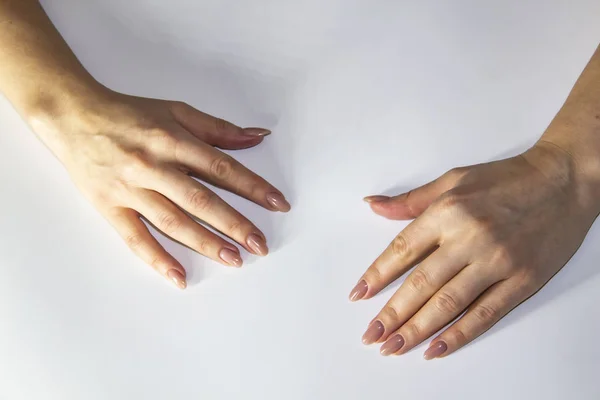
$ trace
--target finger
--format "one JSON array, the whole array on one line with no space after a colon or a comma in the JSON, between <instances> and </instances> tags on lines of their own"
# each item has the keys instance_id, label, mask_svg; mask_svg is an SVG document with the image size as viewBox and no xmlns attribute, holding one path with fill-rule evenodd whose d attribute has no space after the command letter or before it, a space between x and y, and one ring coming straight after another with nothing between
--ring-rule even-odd
<instances>
[{"instance_id":1,"label":"finger","mask_svg":"<svg viewBox=\"0 0 600 400\"><path fill-rule=\"evenodd\" d=\"M151 234L136 212L130 209L117 209L107 215L108 220L120 235L132 251L145 262L162 275L181 289L186 289L186 272L179 262L168 253Z\"/></svg>"},{"instance_id":2,"label":"finger","mask_svg":"<svg viewBox=\"0 0 600 400\"><path fill-rule=\"evenodd\" d=\"M372 297L411 268L435 248L439 242L439 233L438 224L425 214L411 223L392 241L392 242L367 270L350 294L350 300L355 301Z\"/></svg>"},{"instance_id":3,"label":"finger","mask_svg":"<svg viewBox=\"0 0 600 400\"><path fill-rule=\"evenodd\" d=\"M190 177L178 171L166 169L162 169L155 172L154 177L148 188L162 194L181 208L237 242L250 252L262 256L269 252L264 234L251 222L219 197L213 192Z\"/></svg>"},{"instance_id":4,"label":"finger","mask_svg":"<svg viewBox=\"0 0 600 400\"><path fill-rule=\"evenodd\" d=\"M290 205L285 198L282 193L264 179L248 169L228 155L202 142L196 142L183 147L178 153L178 161L201 179L216 186L237 194L270 210L285 212L290 211Z\"/></svg>"},{"instance_id":5,"label":"finger","mask_svg":"<svg viewBox=\"0 0 600 400\"><path fill-rule=\"evenodd\" d=\"M414 219L423 213L440 195L453 188L464 174L466 170L462 168L458 168L450 171L435 180L420 187L403 194L394 197L380 196L369 196L364 199L370 206L375 213L390 219L399 220Z\"/></svg>"},{"instance_id":6,"label":"finger","mask_svg":"<svg viewBox=\"0 0 600 400\"><path fill-rule=\"evenodd\" d=\"M211 145L225 149L241 149L255 146L261 142L265 136L269 135L272 132L263 128L241 128L229 122L202 112L187 104L179 102L173 102L171 107L172 113L176 121L188 131L201 140Z\"/></svg>"},{"instance_id":7,"label":"finger","mask_svg":"<svg viewBox=\"0 0 600 400\"><path fill-rule=\"evenodd\" d=\"M532 292L512 278L497 283L484 292L469 308L463 316L432 341L424 355L424 359L430 359L447 356L464 346L485 332L529 296Z\"/></svg>"},{"instance_id":8,"label":"finger","mask_svg":"<svg viewBox=\"0 0 600 400\"><path fill-rule=\"evenodd\" d=\"M460 315L471 303L487 289L501 279L499 275L486 273L479 265L470 265L463 269L452 279L432 296L422 308L396 331L390 334L388 340L381 347L382 355L403 354L422 342Z\"/></svg>"},{"instance_id":9,"label":"finger","mask_svg":"<svg viewBox=\"0 0 600 400\"><path fill-rule=\"evenodd\" d=\"M142 214L149 222L166 235L201 254L224 265L242 267L242 259L236 247L196 222L170 201L160 194L156 192L140 188L136 198L138 199L135 205L136 210Z\"/></svg>"},{"instance_id":10,"label":"finger","mask_svg":"<svg viewBox=\"0 0 600 400\"><path fill-rule=\"evenodd\" d=\"M458 272L464 268L468 261L465 257L461 257L462 252L452 246L444 245L436 250L430 255L413 271L409 275L396 292L372 321L362 339L365 344L384 341L391 332L395 331L413 316L439 289L453 278Z\"/></svg>"}]
</instances>

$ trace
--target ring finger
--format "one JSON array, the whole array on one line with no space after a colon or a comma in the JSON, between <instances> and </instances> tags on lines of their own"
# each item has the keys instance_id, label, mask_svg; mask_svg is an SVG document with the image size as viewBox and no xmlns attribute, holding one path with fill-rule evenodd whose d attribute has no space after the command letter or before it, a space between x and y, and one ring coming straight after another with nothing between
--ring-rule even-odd
<instances>
[{"instance_id":1,"label":"ring finger","mask_svg":"<svg viewBox=\"0 0 600 400\"><path fill-rule=\"evenodd\" d=\"M483 265L473 264L463 269L451 280L433 295L419 311L401 327L388 338L381 348L381 354L386 355L395 353L402 354L408 351L432 335L459 315L488 288L499 281L501 277L487 271L482 271Z\"/></svg>"},{"instance_id":2,"label":"ring finger","mask_svg":"<svg viewBox=\"0 0 600 400\"><path fill-rule=\"evenodd\" d=\"M440 288L454 277L467 263L466 259L456 256L464 252L456 251L456 247L448 244L437 249L418 266L415 270L411 272L399 288L370 324L363 337L363 343L368 344L385 340L391 332L395 331L418 311Z\"/></svg>"},{"instance_id":3,"label":"ring finger","mask_svg":"<svg viewBox=\"0 0 600 400\"><path fill-rule=\"evenodd\" d=\"M251 253L263 256L268 253L265 236L255 225L210 190L192 178L175 169L159 169L155 174L153 181L148 184L148 188L157 191L186 211L237 242Z\"/></svg>"},{"instance_id":4,"label":"ring finger","mask_svg":"<svg viewBox=\"0 0 600 400\"><path fill-rule=\"evenodd\" d=\"M162 232L173 239L210 258L225 265L240 267L243 263L237 248L222 238L197 223L171 202L159 193L144 189L138 189L137 200L133 207L152 224Z\"/></svg>"}]
</instances>

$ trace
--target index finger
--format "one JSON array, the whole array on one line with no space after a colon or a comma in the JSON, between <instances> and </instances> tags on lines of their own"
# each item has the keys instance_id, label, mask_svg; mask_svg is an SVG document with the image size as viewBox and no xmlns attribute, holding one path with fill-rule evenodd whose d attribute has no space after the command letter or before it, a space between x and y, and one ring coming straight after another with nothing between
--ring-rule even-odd
<instances>
[{"instance_id":1,"label":"index finger","mask_svg":"<svg viewBox=\"0 0 600 400\"><path fill-rule=\"evenodd\" d=\"M236 160L230 156L190 136L190 144L183 147L177 152L178 161L200 178L205 181L221 188L237 194L266 208L273 211L287 212L292 207L281 192L263 178L251 171Z\"/></svg>"},{"instance_id":2,"label":"index finger","mask_svg":"<svg viewBox=\"0 0 600 400\"><path fill-rule=\"evenodd\" d=\"M366 271L350 294L350 300L354 301L372 297L419 262L439 245L439 229L428 214L426 212L409 224L391 243Z\"/></svg>"}]
</instances>

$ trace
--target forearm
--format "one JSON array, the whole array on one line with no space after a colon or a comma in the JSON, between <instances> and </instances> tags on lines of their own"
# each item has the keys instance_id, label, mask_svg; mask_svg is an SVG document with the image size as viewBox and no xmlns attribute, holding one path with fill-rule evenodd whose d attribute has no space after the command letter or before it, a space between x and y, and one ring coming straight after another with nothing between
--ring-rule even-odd
<instances>
[{"instance_id":1,"label":"forearm","mask_svg":"<svg viewBox=\"0 0 600 400\"><path fill-rule=\"evenodd\" d=\"M574 166L584 179L591 184L594 197L600 200L600 46L598 48L577 81L565 103L541 138L543 142L551 143L568 153L574 159Z\"/></svg>"},{"instance_id":2,"label":"forearm","mask_svg":"<svg viewBox=\"0 0 600 400\"><path fill-rule=\"evenodd\" d=\"M28 122L42 114L50 116L60 114L77 102L85 101L86 96L103 88L85 69L77 59L51 22L37 0L0 0L0 64L0 90Z\"/></svg>"}]
</instances>

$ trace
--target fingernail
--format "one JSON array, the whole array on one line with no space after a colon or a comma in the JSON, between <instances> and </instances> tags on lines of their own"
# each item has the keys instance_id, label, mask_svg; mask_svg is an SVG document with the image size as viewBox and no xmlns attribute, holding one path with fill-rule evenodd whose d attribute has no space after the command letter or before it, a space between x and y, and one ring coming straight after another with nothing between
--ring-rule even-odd
<instances>
[{"instance_id":1,"label":"fingernail","mask_svg":"<svg viewBox=\"0 0 600 400\"><path fill-rule=\"evenodd\" d=\"M220 252L219 255L222 260L228 264L232 266L241 267L243 263L241 257L238 252L232 250L227 248L223 248Z\"/></svg>"},{"instance_id":2,"label":"fingernail","mask_svg":"<svg viewBox=\"0 0 600 400\"><path fill-rule=\"evenodd\" d=\"M187 285L186 282L185 277L182 273L175 269L172 269L168 271L167 276L173 281L175 285L181 289L185 289Z\"/></svg>"},{"instance_id":3,"label":"fingernail","mask_svg":"<svg viewBox=\"0 0 600 400\"><path fill-rule=\"evenodd\" d=\"M375 195L371 196L368 196L363 199L365 202L370 203L376 202L385 201L390 199L390 197L381 195Z\"/></svg>"},{"instance_id":4,"label":"fingernail","mask_svg":"<svg viewBox=\"0 0 600 400\"><path fill-rule=\"evenodd\" d=\"M443 341L437 341L426 350L424 354L424 359L429 360L439 357L447 351L447 344Z\"/></svg>"},{"instance_id":5,"label":"fingernail","mask_svg":"<svg viewBox=\"0 0 600 400\"><path fill-rule=\"evenodd\" d=\"M271 206L277 210L282 212L286 212L290 210L291 208L290 204L287 201L284 197L284 196L278 193L268 193L266 196L267 201Z\"/></svg>"},{"instance_id":6,"label":"fingernail","mask_svg":"<svg viewBox=\"0 0 600 400\"><path fill-rule=\"evenodd\" d=\"M380 352L382 355L387 356L395 353L401 349L404 346L405 342L404 338L401 335L397 334L387 340L381 347Z\"/></svg>"},{"instance_id":7,"label":"fingernail","mask_svg":"<svg viewBox=\"0 0 600 400\"><path fill-rule=\"evenodd\" d=\"M259 255L264 256L268 254L268 248L263 238L256 234L250 234L247 238L246 242L248 246L255 254Z\"/></svg>"},{"instance_id":8,"label":"fingernail","mask_svg":"<svg viewBox=\"0 0 600 400\"><path fill-rule=\"evenodd\" d=\"M354 287L349 296L350 301L357 301L362 299L366 294L368 290L368 286L365 280L362 280Z\"/></svg>"},{"instance_id":9,"label":"fingernail","mask_svg":"<svg viewBox=\"0 0 600 400\"><path fill-rule=\"evenodd\" d=\"M364 334L362 340L365 345L368 345L377 342L383 335L385 329L382 323L378 320L371 324L367 330Z\"/></svg>"},{"instance_id":10,"label":"fingernail","mask_svg":"<svg viewBox=\"0 0 600 400\"><path fill-rule=\"evenodd\" d=\"M259 128L245 128L243 129L242 130L243 134L249 136L257 136L261 137L266 136L271 134L271 131L267 129Z\"/></svg>"}]
</instances>

